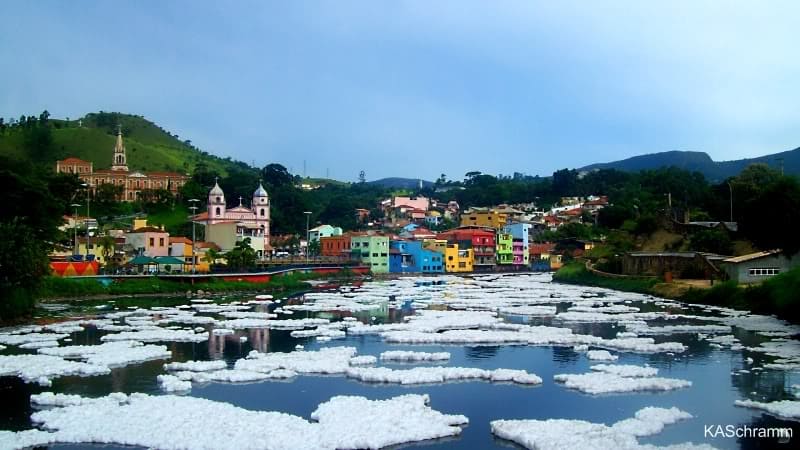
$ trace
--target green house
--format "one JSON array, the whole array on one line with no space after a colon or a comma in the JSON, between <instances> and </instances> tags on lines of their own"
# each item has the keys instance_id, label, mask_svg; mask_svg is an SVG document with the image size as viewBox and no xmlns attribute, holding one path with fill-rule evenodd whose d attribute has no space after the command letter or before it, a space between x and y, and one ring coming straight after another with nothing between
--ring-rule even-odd
<instances>
[{"instance_id":1,"label":"green house","mask_svg":"<svg viewBox=\"0 0 800 450\"><path fill-rule=\"evenodd\" d=\"M501 232L497 234L496 249L497 264L502 265L509 265L513 263L513 234Z\"/></svg>"},{"instance_id":2,"label":"green house","mask_svg":"<svg viewBox=\"0 0 800 450\"><path fill-rule=\"evenodd\" d=\"M359 260L365 265L369 266L373 273L389 273L389 238L385 236L375 236L364 235L360 236L351 236L351 254L353 258Z\"/></svg>"}]
</instances>

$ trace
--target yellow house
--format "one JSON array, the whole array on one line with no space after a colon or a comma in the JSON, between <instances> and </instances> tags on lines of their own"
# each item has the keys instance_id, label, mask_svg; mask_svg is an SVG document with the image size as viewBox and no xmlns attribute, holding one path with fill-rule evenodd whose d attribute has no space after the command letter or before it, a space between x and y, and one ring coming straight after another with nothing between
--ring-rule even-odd
<instances>
[{"instance_id":1,"label":"yellow house","mask_svg":"<svg viewBox=\"0 0 800 450\"><path fill-rule=\"evenodd\" d=\"M563 264L562 261L562 255L560 254L551 254L550 257L550 266L551 270L557 270L561 268Z\"/></svg>"},{"instance_id":2,"label":"yellow house","mask_svg":"<svg viewBox=\"0 0 800 450\"><path fill-rule=\"evenodd\" d=\"M492 210L474 210L474 209L461 215L461 226L487 227L499 229L507 225L507 221L508 217L506 213L503 213Z\"/></svg>"},{"instance_id":3,"label":"yellow house","mask_svg":"<svg viewBox=\"0 0 800 450\"><path fill-rule=\"evenodd\" d=\"M93 236L89 244L88 254L95 255L95 260L102 266L106 265L107 262L105 258L106 250L101 243L102 236ZM75 254L82 255L87 255L87 241L85 237L79 237L75 251ZM108 252L108 256L112 259L115 255L115 248L111 248ZM121 249L122 244L119 245Z\"/></svg>"},{"instance_id":4,"label":"yellow house","mask_svg":"<svg viewBox=\"0 0 800 450\"><path fill-rule=\"evenodd\" d=\"M446 272L454 273L473 272L474 256L473 249L459 249L458 244L452 244L446 246L445 253L445 268Z\"/></svg>"}]
</instances>

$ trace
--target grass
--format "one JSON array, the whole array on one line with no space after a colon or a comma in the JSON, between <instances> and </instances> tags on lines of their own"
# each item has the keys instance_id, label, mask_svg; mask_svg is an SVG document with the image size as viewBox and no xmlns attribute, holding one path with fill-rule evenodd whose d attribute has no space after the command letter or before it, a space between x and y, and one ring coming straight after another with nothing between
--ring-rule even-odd
<instances>
[{"instance_id":1,"label":"grass","mask_svg":"<svg viewBox=\"0 0 800 450\"><path fill-rule=\"evenodd\" d=\"M651 278L610 278L599 276L587 270L583 262L578 261L574 261L565 265L553 275L553 279L558 282L594 286L625 291L644 293L651 293L654 285L658 283L658 280Z\"/></svg>"},{"instance_id":2,"label":"grass","mask_svg":"<svg viewBox=\"0 0 800 450\"><path fill-rule=\"evenodd\" d=\"M198 162L204 162L208 168L225 176L231 163L213 155L206 155L184 143L180 138L171 135L153 123L139 116L120 114L119 120L124 130L130 131L124 138L127 151L128 165L131 170L152 171L174 171L182 173L191 173ZM77 121L51 120L55 126L52 129L53 143L59 158L72 156L93 162L95 170L110 168L112 153L116 139L112 130L97 126L88 115L83 121L83 127L78 127ZM28 156L23 151L22 133L8 129L0 138L0 154L19 159L24 159Z\"/></svg>"}]
</instances>

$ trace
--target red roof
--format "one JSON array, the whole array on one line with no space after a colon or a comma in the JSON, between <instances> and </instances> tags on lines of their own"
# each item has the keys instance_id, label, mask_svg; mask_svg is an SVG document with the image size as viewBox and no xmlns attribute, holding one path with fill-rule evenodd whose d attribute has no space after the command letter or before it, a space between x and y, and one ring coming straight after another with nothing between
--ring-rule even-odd
<instances>
[{"instance_id":1,"label":"red roof","mask_svg":"<svg viewBox=\"0 0 800 450\"><path fill-rule=\"evenodd\" d=\"M217 244L213 242L209 242L201 241L202 242L197 242L195 245L196 248L208 248L218 250L220 250L220 248Z\"/></svg>"},{"instance_id":2,"label":"red roof","mask_svg":"<svg viewBox=\"0 0 800 450\"><path fill-rule=\"evenodd\" d=\"M177 236L179 237L170 237L169 239L169 244L176 243L192 244L192 240L185 237L181 237Z\"/></svg>"},{"instance_id":3,"label":"red roof","mask_svg":"<svg viewBox=\"0 0 800 450\"><path fill-rule=\"evenodd\" d=\"M151 226L147 226L145 227L141 227L129 232L130 233L136 233L155 232L167 234L167 232L166 231L156 227Z\"/></svg>"},{"instance_id":4,"label":"red roof","mask_svg":"<svg viewBox=\"0 0 800 450\"><path fill-rule=\"evenodd\" d=\"M531 244L529 248L529 254L537 254L548 253L552 252L555 248L555 243L543 243L541 244Z\"/></svg>"},{"instance_id":5,"label":"red roof","mask_svg":"<svg viewBox=\"0 0 800 450\"><path fill-rule=\"evenodd\" d=\"M91 162L79 159L80 158L72 157L68 157L68 158L58 161L59 163L64 164L78 164L87 165L91 164Z\"/></svg>"}]
</instances>

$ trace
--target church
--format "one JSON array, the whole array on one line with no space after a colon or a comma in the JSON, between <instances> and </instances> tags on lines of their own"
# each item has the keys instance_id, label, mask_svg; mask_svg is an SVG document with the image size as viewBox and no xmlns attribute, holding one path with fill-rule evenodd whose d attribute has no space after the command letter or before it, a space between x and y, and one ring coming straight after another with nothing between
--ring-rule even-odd
<instances>
[{"instance_id":1,"label":"church","mask_svg":"<svg viewBox=\"0 0 800 450\"><path fill-rule=\"evenodd\" d=\"M93 170L93 163L72 157L56 162L56 173L74 173L89 186L92 192L102 184L110 184L122 187L119 199L117 200L131 202L138 200L142 192L148 190L166 190L174 195L178 194L181 187L189 180L189 176L175 172L150 172L130 171L127 164L127 157L121 130L118 129L115 146L113 151L111 169Z\"/></svg>"},{"instance_id":2,"label":"church","mask_svg":"<svg viewBox=\"0 0 800 450\"><path fill-rule=\"evenodd\" d=\"M239 197L239 205L228 209L224 193L216 181L214 186L209 193L207 203L207 211L194 217L194 222L205 226L205 241L214 243L220 247L222 252L226 252L234 248L237 242L250 237L250 246L255 250L258 257L263 258L270 254L271 248L269 240L270 236L270 204L268 194L260 182L258 188L254 191L250 207L244 206L242 197Z\"/></svg>"}]
</instances>

